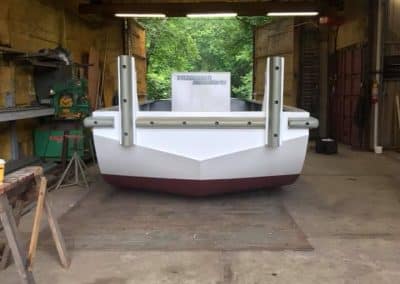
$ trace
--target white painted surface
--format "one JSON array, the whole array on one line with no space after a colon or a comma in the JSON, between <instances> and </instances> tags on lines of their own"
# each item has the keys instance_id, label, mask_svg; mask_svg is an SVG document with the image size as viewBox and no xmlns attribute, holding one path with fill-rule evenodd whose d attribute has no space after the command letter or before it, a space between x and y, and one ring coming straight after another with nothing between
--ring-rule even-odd
<instances>
[{"instance_id":1,"label":"white painted surface","mask_svg":"<svg viewBox=\"0 0 400 284\"><path fill-rule=\"evenodd\" d=\"M114 127L93 129L94 140L101 173L106 174L123 176L205 180L210 179L226 179L288 175L299 174L304 162L308 140L308 129L288 129L288 118L309 117L309 113L301 111L281 111L280 124L280 146L276 148L267 147L268 113L268 91L265 96L264 111L254 112L230 112L230 73L175 73L172 77L172 111L168 112L138 111L137 101L134 101L133 127L135 144L129 147L122 147L119 140L121 132L121 120L119 111L105 110L93 112L93 116L109 116L114 118ZM262 129L250 128L186 128L182 127L166 128L150 128L136 127L136 120L143 117L188 118L192 117L201 118L244 118L249 117L265 119L266 127Z\"/></svg>"},{"instance_id":2,"label":"white painted surface","mask_svg":"<svg viewBox=\"0 0 400 284\"><path fill-rule=\"evenodd\" d=\"M265 145L265 130L252 128L222 129L213 128L209 129L181 128L136 128L135 137L136 145L193 159L200 161L249 149ZM173 117L177 118L182 117L226 117L230 118L239 117L263 117L265 112L240 112L218 113L156 112L141 111L137 113L137 118L150 116ZM308 135L308 129L288 129L288 118L307 117L310 115L306 112L300 112L282 112L281 122L281 137L282 142ZM119 141L120 133L120 127L112 128L97 128L93 129L95 138L102 137ZM116 111L103 111L95 112L92 116L113 116L115 120L114 125L118 127L120 117Z\"/></svg>"},{"instance_id":3,"label":"white painted surface","mask_svg":"<svg viewBox=\"0 0 400 284\"><path fill-rule=\"evenodd\" d=\"M98 157L100 169L103 174L121 175L141 177L151 177L185 179L216 179L257 177L299 174L303 166L308 140L308 129L288 129L288 118L303 117L308 117L309 113L300 111L282 112L281 125L282 143L280 147L273 149L266 146L264 142L265 136L265 130L252 128L225 129L165 128L136 128L136 145L129 147L122 147L119 143L119 116L118 111L100 111L93 114L95 116L113 116L115 120L115 128L97 128L93 129L96 150ZM180 117L264 117L264 112L254 112L202 113L162 112L137 112L137 118L149 116Z\"/></svg>"},{"instance_id":4,"label":"white painted surface","mask_svg":"<svg viewBox=\"0 0 400 284\"><path fill-rule=\"evenodd\" d=\"M188 72L186 73L174 73L172 76L172 112L230 112L230 99L231 91L230 72Z\"/></svg>"},{"instance_id":5,"label":"white painted surface","mask_svg":"<svg viewBox=\"0 0 400 284\"><path fill-rule=\"evenodd\" d=\"M121 147L117 141L101 137L95 137L95 145L98 156L99 167L102 174L107 174L121 176L179 179L204 180L211 179L229 179L255 177L261 177L285 175L294 175L300 173L303 165L307 147L308 135L282 143L281 147L274 149L263 146L219 156L211 159L207 159L200 161L185 157L140 146L136 146L127 148Z\"/></svg>"}]
</instances>

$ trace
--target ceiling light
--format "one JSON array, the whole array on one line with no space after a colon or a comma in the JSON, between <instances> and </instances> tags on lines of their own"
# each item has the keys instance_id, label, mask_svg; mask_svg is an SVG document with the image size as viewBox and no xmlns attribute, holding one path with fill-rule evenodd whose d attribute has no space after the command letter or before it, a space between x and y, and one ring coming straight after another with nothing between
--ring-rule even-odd
<instances>
[{"instance_id":1,"label":"ceiling light","mask_svg":"<svg viewBox=\"0 0 400 284\"><path fill-rule=\"evenodd\" d=\"M167 16L164 14L149 14L131 13L117 13L116 12L115 17L132 18L164 18Z\"/></svg>"},{"instance_id":2,"label":"ceiling light","mask_svg":"<svg viewBox=\"0 0 400 284\"><path fill-rule=\"evenodd\" d=\"M320 13L316 11L312 11L310 12L270 12L266 15L269 16L316 16Z\"/></svg>"},{"instance_id":3,"label":"ceiling light","mask_svg":"<svg viewBox=\"0 0 400 284\"><path fill-rule=\"evenodd\" d=\"M187 14L187 17L192 18L219 18L232 17L236 17L237 15L237 13L202 13L200 14Z\"/></svg>"}]
</instances>

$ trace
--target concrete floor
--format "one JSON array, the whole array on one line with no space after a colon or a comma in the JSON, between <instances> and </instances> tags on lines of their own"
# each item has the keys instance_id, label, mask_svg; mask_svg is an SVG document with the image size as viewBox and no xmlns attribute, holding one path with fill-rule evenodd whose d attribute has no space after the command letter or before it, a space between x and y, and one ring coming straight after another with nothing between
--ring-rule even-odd
<instances>
[{"instance_id":1,"label":"concrete floor","mask_svg":"<svg viewBox=\"0 0 400 284\"><path fill-rule=\"evenodd\" d=\"M37 255L34 270L37 283L69 283L99 284L114 283L118 284L137 283L400 283L400 203L400 154L392 153L377 156L371 153L350 151L347 147L341 147L339 155L327 156L309 153L302 175L296 183L274 194L265 196L273 201L281 202L307 238L314 250L308 251L283 250L279 251L257 250L220 251L210 250L183 251L165 250L159 251L133 250L87 249L71 250L72 264L69 270L64 270L59 266L54 250L40 249ZM85 191L76 189L52 194L52 199L66 209L84 196ZM19 283L15 268L12 264L6 271L0 272L0 284ZM155 195L156 200L169 198ZM86 198L79 204L84 207ZM227 195L226 201L233 197Z\"/></svg>"}]
</instances>

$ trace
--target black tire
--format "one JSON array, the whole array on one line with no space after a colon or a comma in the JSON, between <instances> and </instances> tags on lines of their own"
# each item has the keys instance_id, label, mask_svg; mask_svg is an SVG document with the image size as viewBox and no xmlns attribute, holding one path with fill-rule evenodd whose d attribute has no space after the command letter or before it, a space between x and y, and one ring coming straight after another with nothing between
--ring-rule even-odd
<instances>
[{"instance_id":1,"label":"black tire","mask_svg":"<svg viewBox=\"0 0 400 284\"><path fill-rule=\"evenodd\" d=\"M316 152L322 154L337 154L338 152L338 148L336 140L335 140L331 138L318 138L316 142Z\"/></svg>"}]
</instances>

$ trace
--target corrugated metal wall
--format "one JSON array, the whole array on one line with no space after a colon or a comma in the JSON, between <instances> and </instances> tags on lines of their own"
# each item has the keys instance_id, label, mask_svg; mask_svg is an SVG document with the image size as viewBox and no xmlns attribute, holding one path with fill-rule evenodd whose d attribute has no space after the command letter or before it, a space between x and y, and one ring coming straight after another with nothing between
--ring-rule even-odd
<instances>
[{"instance_id":1,"label":"corrugated metal wall","mask_svg":"<svg viewBox=\"0 0 400 284\"><path fill-rule=\"evenodd\" d=\"M301 108L308 111L314 117L319 118L320 107L319 102L320 90L319 86L320 82L320 46L319 29L313 26L303 26L300 31L301 32L300 41L300 58L299 75L300 79L299 82L298 105Z\"/></svg>"},{"instance_id":2,"label":"corrugated metal wall","mask_svg":"<svg viewBox=\"0 0 400 284\"><path fill-rule=\"evenodd\" d=\"M364 61L366 49L364 45L356 45L349 47L337 50L334 64L336 69L334 77L336 78L332 94L330 98L331 114L331 128L333 137L342 143L356 147L362 147L364 135L361 124L356 122L361 118L357 115L361 115L362 99L366 91L364 82L366 78ZM363 120L366 121L369 117L364 117Z\"/></svg>"},{"instance_id":3,"label":"corrugated metal wall","mask_svg":"<svg viewBox=\"0 0 400 284\"><path fill-rule=\"evenodd\" d=\"M356 0L352 1L345 1L344 11L341 13L345 20L343 24L339 25L336 29L332 29L329 38L330 45L329 66L329 76L328 81L329 89L328 134L342 143L359 148L367 148L369 143L368 132L369 134L369 120L370 112L369 87L370 75L368 66L369 62L366 59L368 48L368 1L362 0Z\"/></svg>"},{"instance_id":4,"label":"corrugated metal wall","mask_svg":"<svg viewBox=\"0 0 400 284\"><path fill-rule=\"evenodd\" d=\"M297 97L297 106L309 112L311 116L320 119L320 42L320 34L319 30L315 25L306 24L299 27L300 37L299 67L298 69L299 85ZM310 131L310 137L315 138L319 136L319 129L314 129Z\"/></svg>"}]
</instances>

